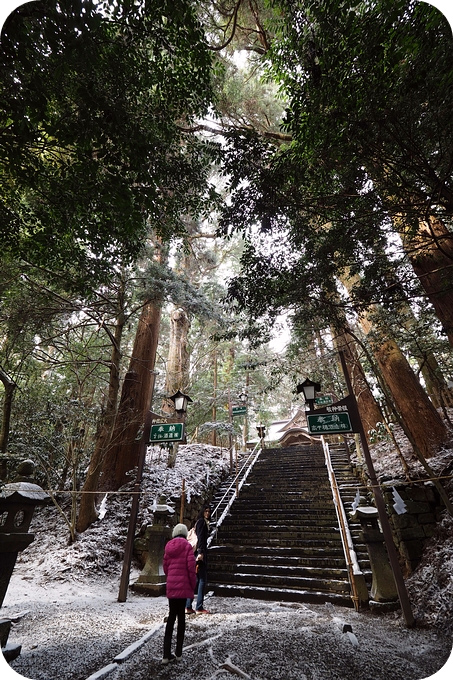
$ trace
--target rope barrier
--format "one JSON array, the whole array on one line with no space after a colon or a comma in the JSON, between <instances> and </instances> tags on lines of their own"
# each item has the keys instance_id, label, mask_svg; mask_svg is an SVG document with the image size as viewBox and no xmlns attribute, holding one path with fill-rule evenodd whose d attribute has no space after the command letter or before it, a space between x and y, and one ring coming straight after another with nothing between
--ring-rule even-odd
<instances>
[{"instance_id":1,"label":"rope barrier","mask_svg":"<svg viewBox=\"0 0 453 680\"><path fill-rule=\"evenodd\" d=\"M368 485L361 484L353 485L343 484L339 486L344 489L349 488L358 489L365 488L363 489L374 488L386 488L390 486L399 486L406 485L408 486L425 483L430 481L434 482L435 481L449 480L453 479L453 475L445 475L443 476L438 476L434 477L422 478L410 480L391 480L388 482L384 482L377 485L370 484Z\"/></svg>"},{"instance_id":2,"label":"rope barrier","mask_svg":"<svg viewBox=\"0 0 453 680\"><path fill-rule=\"evenodd\" d=\"M447 480L453 479L453 475L446 475L426 478L422 478L414 480L394 480L376 485L370 484L343 484L339 485L341 489L368 490L376 488L386 489L391 486L411 486L428 482ZM83 494L108 495L131 495L139 494L144 496L149 495L155 496L157 492L144 490L136 491L91 491L75 490L43 489L46 493L53 494L75 494L79 495Z\"/></svg>"}]
</instances>

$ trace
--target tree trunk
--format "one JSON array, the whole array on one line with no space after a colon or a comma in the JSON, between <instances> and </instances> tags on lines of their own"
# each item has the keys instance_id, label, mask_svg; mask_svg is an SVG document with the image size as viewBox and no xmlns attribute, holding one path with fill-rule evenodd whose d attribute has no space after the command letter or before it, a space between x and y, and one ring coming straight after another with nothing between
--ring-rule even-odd
<instances>
[{"instance_id":1,"label":"tree trunk","mask_svg":"<svg viewBox=\"0 0 453 680\"><path fill-rule=\"evenodd\" d=\"M0 453L6 453L8 447L10 427L10 423L14 393L16 385L0 367L0 379L3 383L5 392L3 403L2 424L0 434ZM8 473L6 460L2 460L0 463L0 480L6 480Z\"/></svg>"},{"instance_id":2,"label":"tree trunk","mask_svg":"<svg viewBox=\"0 0 453 680\"><path fill-rule=\"evenodd\" d=\"M420 221L419 229L416 235L411 234L409 228L403 224L401 219L396 220L405 250L422 287L432 305L446 335L451 345L453 346L453 235L440 220L435 217L431 217L426 221Z\"/></svg>"},{"instance_id":3,"label":"tree trunk","mask_svg":"<svg viewBox=\"0 0 453 680\"><path fill-rule=\"evenodd\" d=\"M420 338L417 326L417 320L409 304L402 302L400 306L401 316L404 320L404 326L407 330L412 338L411 345L411 353L417 361L419 365L419 372L423 377L428 395L436 408L450 406L453 402L453 396L449 388L441 368L433 352L430 350L425 338Z\"/></svg>"},{"instance_id":4,"label":"tree trunk","mask_svg":"<svg viewBox=\"0 0 453 680\"><path fill-rule=\"evenodd\" d=\"M161 313L161 301L152 300L146 303L143 307L139 320L128 370L123 383L118 410L108 453L104 460L100 482L100 489L105 491L116 490L127 481L127 473L138 465L140 430L144 423L146 414L150 409L154 383L154 368L159 336ZM157 248L155 260L162 265L165 255L161 248Z\"/></svg>"},{"instance_id":5,"label":"tree trunk","mask_svg":"<svg viewBox=\"0 0 453 680\"><path fill-rule=\"evenodd\" d=\"M149 302L143 308L138 325L131 360L122 387L120 402L108 454L105 459L102 471L101 490L116 490L127 481L127 473L138 465L138 443L140 427L143 425L146 413L150 409L154 380L154 368L160 327L161 305L154 302Z\"/></svg>"},{"instance_id":6,"label":"tree trunk","mask_svg":"<svg viewBox=\"0 0 453 680\"><path fill-rule=\"evenodd\" d=\"M422 356L417 357L422 375L425 382L427 391L433 403L436 408L453 405L452 395L441 369L434 354L430 352L427 352Z\"/></svg>"},{"instance_id":7,"label":"tree trunk","mask_svg":"<svg viewBox=\"0 0 453 680\"><path fill-rule=\"evenodd\" d=\"M420 384L409 363L394 340L390 338L379 340L372 338L369 342L384 379L391 393L395 406L404 424L404 428L412 443L416 446L423 457L428 458L435 454L446 440L448 435L446 427L422 386ZM362 317L360 324L366 334L370 338L371 325L368 320Z\"/></svg>"},{"instance_id":8,"label":"tree trunk","mask_svg":"<svg viewBox=\"0 0 453 680\"><path fill-rule=\"evenodd\" d=\"M16 386L15 382L0 368L0 380L4 386L5 394L3 402L2 423L0 441L0 453L6 453L8 447L10 427L10 423L12 408L13 397Z\"/></svg>"},{"instance_id":9,"label":"tree trunk","mask_svg":"<svg viewBox=\"0 0 453 680\"><path fill-rule=\"evenodd\" d=\"M359 318L359 323L369 342L371 349L380 368L383 378L391 393L394 405L401 420L405 432L415 449L415 446L423 458L428 458L435 454L447 439L448 435L447 428L418 380L409 363L395 341L385 329L376 329L371 317L373 312L378 309L377 305L372 305L368 312L362 314ZM353 276L345 277L341 279L349 291L357 277Z\"/></svg>"},{"instance_id":10,"label":"tree trunk","mask_svg":"<svg viewBox=\"0 0 453 680\"><path fill-rule=\"evenodd\" d=\"M212 421L216 423L217 417L217 396L218 368L217 349L215 346L213 356L213 396L212 417ZM211 438L211 444L216 447L217 444L217 436L215 426L212 431Z\"/></svg>"},{"instance_id":11,"label":"tree trunk","mask_svg":"<svg viewBox=\"0 0 453 680\"><path fill-rule=\"evenodd\" d=\"M170 317L170 337L166 379L166 390L168 397L179 390L183 392L187 389L189 383L189 365L188 336L190 328L190 321L189 317L184 309L179 308L172 311ZM176 460L178 448L178 444L176 442L171 449L168 459L168 467L174 467ZM163 411L173 416L175 412L173 401L166 399L163 406Z\"/></svg>"},{"instance_id":12,"label":"tree trunk","mask_svg":"<svg viewBox=\"0 0 453 680\"><path fill-rule=\"evenodd\" d=\"M335 345L338 351L343 351L354 394L356 398L361 419L367 439L370 443L370 431L376 429L377 423L384 421L384 417L370 389L362 366L360 362L356 343L348 332L346 327L340 332L334 334L334 339Z\"/></svg>"},{"instance_id":13,"label":"tree trunk","mask_svg":"<svg viewBox=\"0 0 453 680\"><path fill-rule=\"evenodd\" d=\"M109 376L109 384L106 408L99 428L94 451L90 461L84 486L82 492L77 523L77 532L83 532L99 517L96 505L96 498L102 467L105 459L108 454L116 413L120 381L121 343L125 320L122 295L118 306L120 310L115 328L115 336L111 337L112 347Z\"/></svg>"},{"instance_id":14,"label":"tree trunk","mask_svg":"<svg viewBox=\"0 0 453 680\"><path fill-rule=\"evenodd\" d=\"M178 389L184 392L188 388L189 382L189 365L188 336L190 329L190 320L185 310L181 308L172 311L170 318L171 328L166 380L166 389L168 394L174 394Z\"/></svg>"}]
</instances>

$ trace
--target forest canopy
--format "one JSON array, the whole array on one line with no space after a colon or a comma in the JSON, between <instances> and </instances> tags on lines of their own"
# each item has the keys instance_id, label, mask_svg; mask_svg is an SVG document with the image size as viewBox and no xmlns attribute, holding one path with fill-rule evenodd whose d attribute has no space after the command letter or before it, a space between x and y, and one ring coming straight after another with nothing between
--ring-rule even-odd
<instances>
[{"instance_id":1,"label":"forest canopy","mask_svg":"<svg viewBox=\"0 0 453 680\"><path fill-rule=\"evenodd\" d=\"M3 25L0 55L1 110L0 115L0 378L2 479L25 456L37 460L39 481L47 488L86 490L80 503L75 495L70 523L73 536L96 518L95 491L118 489L137 465L137 443L150 407L174 417L170 395L180 389L193 399L187 420L188 437L207 437L213 443L251 437L250 426L292 416L299 407L296 387L308 375L322 384L324 392L340 397L346 390L337 352L344 351L368 437L391 436L391 424L399 423L417 456L428 460L448 441L453 382L453 38L447 18L431 4L409 0L228 0L218 3L183 0L38 0L18 6ZM248 421L229 423L230 405L243 394L248 402ZM275 342L280 325L286 326L284 341Z\"/></svg>"}]
</instances>

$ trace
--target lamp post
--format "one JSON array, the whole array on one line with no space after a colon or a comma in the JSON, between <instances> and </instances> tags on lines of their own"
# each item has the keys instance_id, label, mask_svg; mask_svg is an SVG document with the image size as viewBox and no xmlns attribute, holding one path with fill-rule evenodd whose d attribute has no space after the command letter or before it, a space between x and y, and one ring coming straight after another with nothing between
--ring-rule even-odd
<instances>
[{"instance_id":1,"label":"lamp post","mask_svg":"<svg viewBox=\"0 0 453 680\"><path fill-rule=\"evenodd\" d=\"M263 449L265 448L264 444L265 430L266 429L265 426L258 426L256 427L261 443L261 448Z\"/></svg>"},{"instance_id":2,"label":"lamp post","mask_svg":"<svg viewBox=\"0 0 453 680\"><path fill-rule=\"evenodd\" d=\"M168 464L169 467L174 467L176 459L179 443L186 443L185 424L184 426L188 403L192 403L193 400L187 395L179 390L167 399L171 400L174 403L175 411L180 423L182 423L181 441L174 441L169 455Z\"/></svg>"},{"instance_id":3,"label":"lamp post","mask_svg":"<svg viewBox=\"0 0 453 680\"><path fill-rule=\"evenodd\" d=\"M368 474L376 505L388 555L402 611L407 625L410 627L415 624L415 619L413 615L409 598L399 562L398 553L394 541L391 527L384 498L379 484L377 478L364 429L358 410L357 401L352 388L351 380L343 351L339 351L339 355L343 372L352 404L352 406L357 415L358 430L360 437L363 451L368 470Z\"/></svg>"},{"instance_id":4,"label":"lamp post","mask_svg":"<svg viewBox=\"0 0 453 680\"><path fill-rule=\"evenodd\" d=\"M244 452L247 450L248 428L247 416L247 412L245 412L244 416L242 432L242 449ZM239 395L239 399L243 407L247 407L248 401L248 396L247 392L243 392Z\"/></svg>"},{"instance_id":5,"label":"lamp post","mask_svg":"<svg viewBox=\"0 0 453 680\"><path fill-rule=\"evenodd\" d=\"M176 393L168 398L174 403L176 413L182 423L185 423L185 419L187 411L188 404L194 402L191 398L178 389ZM180 521L182 524L184 515L186 494L185 489L185 479L183 479L182 492L181 490L180 513ZM172 454L170 459L172 466L175 464L179 443L174 441L172 449ZM186 438L183 424L182 442L186 443Z\"/></svg>"},{"instance_id":6,"label":"lamp post","mask_svg":"<svg viewBox=\"0 0 453 680\"><path fill-rule=\"evenodd\" d=\"M133 549L133 543L138 512L140 495L140 490L147 449L150 441L150 435L152 423L156 416L152 411L148 410L145 415L145 419L143 431L139 444L139 459L136 480L133 493L131 510L124 554L123 564L118 597L118 602L125 602L127 597L127 592L129 581L131 564ZM183 416L187 408L187 404L193 400L179 390L170 398L174 402L176 411L178 415Z\"/></svg>"},{"instance_id":7,"label":"lamp post","mask_svg":"<svg viewBox=\"0 0 453 680\"><path fill-rule=\"evenodd\" d=\"M179 390L174 394L168 398L174 403L176 413L183 418L187 412L187 408L188 404L194 401L188 396Z\"/></svg>"},{"instance_id":8,"label":"lamp post","mask_svg":"<svg viewBox=\"0 0 453 680\"><path fill-rule=\"evenodd\" d=\"M321 391L321 384L314 382L307 378L303 383L297 385L296 390L299 395L302 391L303 392L305 399L309 406L309 411L314 411L315 393Z\"/></svg>"}]
</instances>

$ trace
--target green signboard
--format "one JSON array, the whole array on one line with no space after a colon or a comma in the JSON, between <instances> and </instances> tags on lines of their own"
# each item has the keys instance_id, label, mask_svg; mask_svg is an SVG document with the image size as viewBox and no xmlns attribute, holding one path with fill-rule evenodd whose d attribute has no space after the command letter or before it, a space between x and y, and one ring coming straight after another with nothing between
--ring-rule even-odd
<instances>
[{"instance_id":1,"label":"green signboard","mask_svg":"<svg viewBox=\"0 0 453 680\"><path fill-rule=\"evenodd\" d=\"M235 416L246 415L247 411L247 407L245 406L233 406L232 409L232 416Z\"/></svg>"},{"instance_id":2,"label":"green signboard","mask_svg":"<svg viewBox=\"0 0 453 680\"><path fill-rule=\"evenodd\" d=\"M159 442L157 443L166 442L173 442L182 441L184 437L184 423L159 423L161 424L152 425L150 433L150 443Z\"/></svg>"},{"instance_id":3,"label":"green signboard","mask_svg":"<svg viewBox=\"0 0 453 680\"><path fill-rule=\"evenodd\" d=\"M351 432L353 431L348 411L340 411L342 412L330 413L326 413L317 415L313 414L307 414L308 431L312 434L341 434Z\"/></svg>"},{"instance_id":4,"label":"green signboard","mask_svg":"<svg viewBox=\"0 0 453 680\"><path fill-rule=\"evenodd\" d=\"M333 400L331 396L330 395L326 395L324 396L316 397L315 400L315 404L320 405L328 405L332 404Z\"/></svg>"}]
</instances>

